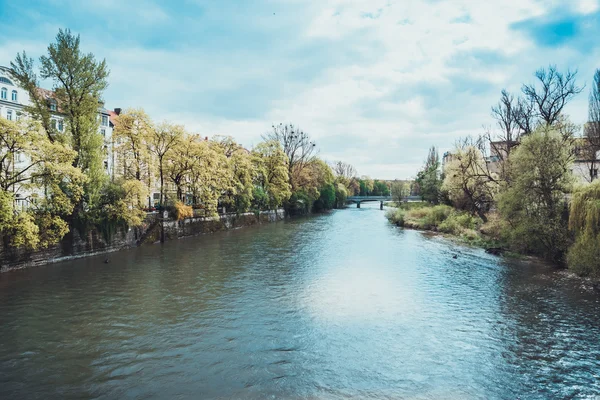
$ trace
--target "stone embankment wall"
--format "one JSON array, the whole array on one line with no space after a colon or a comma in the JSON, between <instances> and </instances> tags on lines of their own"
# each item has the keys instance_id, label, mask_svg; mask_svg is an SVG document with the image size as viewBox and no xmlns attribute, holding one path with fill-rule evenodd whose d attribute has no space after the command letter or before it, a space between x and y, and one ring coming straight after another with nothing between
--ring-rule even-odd
<instances>
[{"instance_id":1,"label":"stone embankment wall","mask_svg":"<svg viewBox=\"0 0 600 400\"><path fill-rule=\"evenodd\" d=\"M284 210L280 209L276 211L266 211L259 213L227 214L216 217L193 217L178 221L171 219L161 219L158 213L148 214L142 226L116 232L108 244L100 234L94 230L89 231L86 235L81 236L76 231L64 238L60 244L46 249L34 251L25 251L21 250L5 251L1 246L0 272L5 272L10 270L36 266L78 258L101 254L138 246L160 242L162 236L165 241L186 237L216 232L264 223L276 222L285 218Z\"/></svg>"}]
</instances>

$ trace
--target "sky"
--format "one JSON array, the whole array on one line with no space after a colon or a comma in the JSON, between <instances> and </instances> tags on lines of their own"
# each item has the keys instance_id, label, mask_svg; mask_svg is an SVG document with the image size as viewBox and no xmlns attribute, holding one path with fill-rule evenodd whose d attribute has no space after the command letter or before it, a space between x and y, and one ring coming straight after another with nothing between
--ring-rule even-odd
<instances>
[{"instance_id":1,"label":"sky","mask_svg":"<svg viewBox=\"0 0 600 400\"><path fill-rule=\"evenodd\" d=\"M382 179L403 179L414 177L425 160L430 145L438 147L440 154L451 149L458 138L482 133L486 128L496 129L489 110L499 99L502 88L518 94L523 83L533 83L536 69L555 63L560 71L578 70L578 82L587 88L565 108L573 123L584 124L587 114L587 98L595 69L600 67L600 0L269 0L197 0L175 1L109 0L0 0L0 65L7 65L22 50L37 59L54 39L59 28L68 28L81 36L82 49L107 62L111 71L104 99L107 108L143 108L156 121L180 123L202 136L230 135L250 149L273 124L292 123L307 132L316 142L322 158L329 162L339 160L353 164L360 174Z\"/></svg>"}]
</instances>

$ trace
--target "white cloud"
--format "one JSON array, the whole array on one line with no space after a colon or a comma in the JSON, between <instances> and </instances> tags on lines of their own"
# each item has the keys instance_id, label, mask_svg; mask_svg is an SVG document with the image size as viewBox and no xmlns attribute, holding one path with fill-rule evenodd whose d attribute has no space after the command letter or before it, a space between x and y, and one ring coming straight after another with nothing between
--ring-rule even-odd
<instances>
[{"instance_id":1,"label":"white cloud","mask_svg":"<svg viewBox=\"0 0 600 400\"><path fill-rule=\"evenodd\" d=\"M103 2L93 15L103 15L109 10L116 12L119 20L140 20L168 37L168 30L176 30L181 40L150 48L143 38L123 37L123 42L107 41L106 35L81 31L83 44L100 58L106 58L111 69L110 87L106 94L107 105L113 107L143 107L157 120L174 120L203 135L230 134L247 146L255 144L272 123L291 122L299 125L318 141L323 158L344 160L355 164L360 173L383 178L404 178L414 174L432 144L448 150L458 137L481 132L481 125L492 125L489 109L498 99L502 87L518 93L521 83L532 81L532 73L540 66L557 63L561 69L580 66L581 81L590 80L599 48L590 49L586 57L569 48L540 48L524 33L512 28L512 23L549 14L558 2L535 0L513 0L495 3L466 0L413 1L363 0L288 0L284 2L271 0L247 14L228 5L222 11L213 3L200 1L208 21L192 15L172 15L171 9L152 5L119 7L111 0ZM40 42L0 43L0 58L11 60L17 50L33 48L34 56L44 49ZM578 124L585 120L585 96L580 96L567 110ZM572 3L573 10L583 15L598 10L598 1L580 0ZM45 44L53 38L47 34L48 27L57 25L49 21L43 29ZM197 29L207 23L216 21L216 31ZM94 9L90 4L80 8Z\"/></svg>"}]
</instances>

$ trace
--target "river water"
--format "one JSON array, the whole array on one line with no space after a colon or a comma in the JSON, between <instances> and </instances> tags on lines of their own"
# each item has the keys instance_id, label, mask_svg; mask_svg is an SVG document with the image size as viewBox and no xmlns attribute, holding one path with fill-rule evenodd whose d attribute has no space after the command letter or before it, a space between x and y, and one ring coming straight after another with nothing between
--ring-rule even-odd
<instances>
[{"instance_id":1,"label":"river water","mask_svg":"<svg viewBox=\"0 0 600 400\"><path fill-rule=\"evenodd\" d=\"M600 296L567 275L542 266L499 259L478 249L459 247L445 239L390 226L376 203L352 208L317 217L301 219L177 241L111 254L111 263L105 264L102 256L0 275L0 399L135 399L207 399L228 398L325 399L367 398L414 399L497 399L598 398L600 394Z\"/></svg>"}]
</instances>

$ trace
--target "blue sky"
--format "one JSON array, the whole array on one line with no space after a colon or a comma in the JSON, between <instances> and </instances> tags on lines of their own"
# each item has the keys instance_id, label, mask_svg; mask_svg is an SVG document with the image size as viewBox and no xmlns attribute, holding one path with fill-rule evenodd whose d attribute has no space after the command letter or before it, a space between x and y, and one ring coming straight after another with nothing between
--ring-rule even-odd
<instances>
[{"instance_id":1,"label":"blue sky","mask_svg":"<svg viewBox=\"0 0 600 400\"><path fill-rule=\"evenodd\" d=\"M167 120L185 124L188 129L206 136L229 134L250 148L273 123L291 122L301 127L317 140L321 156L328 161L341 159L355 165L360 174L387 179L413 177L433 144L442 152L451 148L459 137L480 134L486 126L494 128L489 108L496 103L503 88L517 93L522 83L532 82L535 69L553 63L561 70L578 68L579 83L590 85L595 68L600 68L600 15L599 0L512 0L487 2L471 0L272 0L102 1L56 0L38 1L0 0L0 65L8 65L17 52L24 50L38 58L61 27L68 27L81 35L83 49L106 59L111 70L110 85L104 96L107 108L143 107L156 121ZM574 123L584 124L587 113L587 89L569 105L567 111Z\"/></svg>"}]
</instances>

